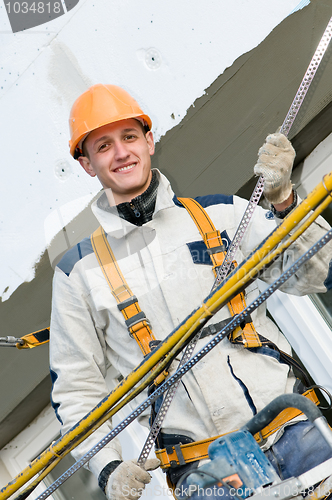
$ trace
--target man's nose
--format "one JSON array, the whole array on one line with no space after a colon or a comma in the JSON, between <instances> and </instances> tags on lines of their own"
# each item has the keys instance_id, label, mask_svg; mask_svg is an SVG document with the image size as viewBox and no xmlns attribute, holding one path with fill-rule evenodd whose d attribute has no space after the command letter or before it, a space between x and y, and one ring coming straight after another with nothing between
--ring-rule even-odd
<instances>
[{"instance_id":1,"label":"man's nose","mask_svg":"<svg viewBox=\"0 0 332 500\"><path fill-rule=\"evenodd\" d=\"M114 145L115 154L115 158L117 159L121 159L126 158L129 154L129 153L125 144L121 141L116 141Z\"/></svg>"}]
</instances>

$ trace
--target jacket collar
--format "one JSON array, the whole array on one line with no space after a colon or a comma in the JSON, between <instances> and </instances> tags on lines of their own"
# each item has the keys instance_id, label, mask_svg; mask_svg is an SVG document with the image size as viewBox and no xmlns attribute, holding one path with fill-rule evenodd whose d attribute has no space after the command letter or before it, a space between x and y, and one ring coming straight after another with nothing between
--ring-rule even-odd
<instances>
[{"instance_id":1,"label":"jacket collar","mask_svg":"<svg viewBox=\"0 0 332 500\"><path fill-rule=\"evenodd\" d=\"M98 199L91 206L93 212L98 221L105 231L105 232L110 234L116 238L120 238L139 228L141 226L137 226L120 217L116 214L108 211L98 206ZM174 197L174 193L168 180L158 169L154 169L158 177L159 182L153 219L157 216L160 211L174 206L173 197ZM146 223L143 227L149 225L152 221ZM104 194L104 190L101 195L102 197Z\"/></svg>"}]
</instances>

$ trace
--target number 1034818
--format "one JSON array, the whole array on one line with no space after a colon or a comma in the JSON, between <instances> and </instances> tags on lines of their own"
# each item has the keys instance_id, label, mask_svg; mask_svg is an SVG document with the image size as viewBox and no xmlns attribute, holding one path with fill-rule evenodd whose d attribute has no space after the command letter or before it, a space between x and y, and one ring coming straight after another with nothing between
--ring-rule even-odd
<instances>
[{"instance_id":1,"label":"number 1034818","mask_svg":"<svg viewBox=\"0 0 332 500\"><path fill-rule=\"evenodd\" d=\"M5 3L8 14L15 13L39 14L48 13L52 13L57 14L61 13L61 2L35 2L29 3L25 1L22 2L16 1L12 2Z\"/></svg>"}]
</instances>

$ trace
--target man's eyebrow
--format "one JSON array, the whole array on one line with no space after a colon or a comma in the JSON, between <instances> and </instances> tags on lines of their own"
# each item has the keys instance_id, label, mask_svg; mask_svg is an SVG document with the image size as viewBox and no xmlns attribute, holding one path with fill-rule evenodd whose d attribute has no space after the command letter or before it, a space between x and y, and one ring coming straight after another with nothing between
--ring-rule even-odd
<instances>
[{"instance_id":1,"label":"man's eyebrow","mask_svg":"<svg viewBox=\"0 0 332 500\"><path fill-rule=\"evenodd\" d=\"M137 128L133 127L129 127L131 128L124 129L123 132L126 133L134 131L137 131L138 130L138 126Z\"/></svg>"},{"instance_id":2,"label":"man's eyebrow","mask_svg":"<svg viewBox=\"0 0 332 500\"><path fill-rule=\"evenodd\" d=\"M96 140L93 145L94 146L100 142L107 140L110 140L110 136L109 135L105 135L100 138L96 139ZM137 131L138 130L134 127L130 127L122 130L123 133L127 133L135 131Z\"/></svg>"},{"instance_id":3,"label":"man's eyebrow","mask_svg":"<svg viewBox=\"0 0 332 500\"><path fill-rule=\"evenodd\" d=\"M111 139L108 137L110 136L104 135L106 136L102 136L101 138L96 139L96 140L93 145L95 146L96 144L105 140Z\"/></svg>"}]
</instances>

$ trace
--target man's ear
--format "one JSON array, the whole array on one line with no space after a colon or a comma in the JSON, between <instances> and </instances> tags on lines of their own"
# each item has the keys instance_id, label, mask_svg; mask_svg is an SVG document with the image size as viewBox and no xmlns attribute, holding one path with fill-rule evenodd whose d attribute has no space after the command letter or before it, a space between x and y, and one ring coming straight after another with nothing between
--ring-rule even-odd
<instances>
[{"instance_id":1,"label":"man's ear","mask_svg":"<svg viewBox=\"0 0 332 500\"><path fill-rule=\"evenodd\" d=\"M87 157L83 156L82 156L78 158L78 160L80 164L83 168L91 177L95 177L96 175L96 173L94 171L89 159Z\"/></svg>"},{"instance_id":2,"label":"man's ear","mask_svg":"<svg viewBox=\"0 0 332 500\"><path fill-rule=\"evenodd\" d=\"M153 155L155 151L155 148L153 135L152 131L148 131L145 136L148 144L149 150L150 155Z\"/></svg>"}]
</instances>

